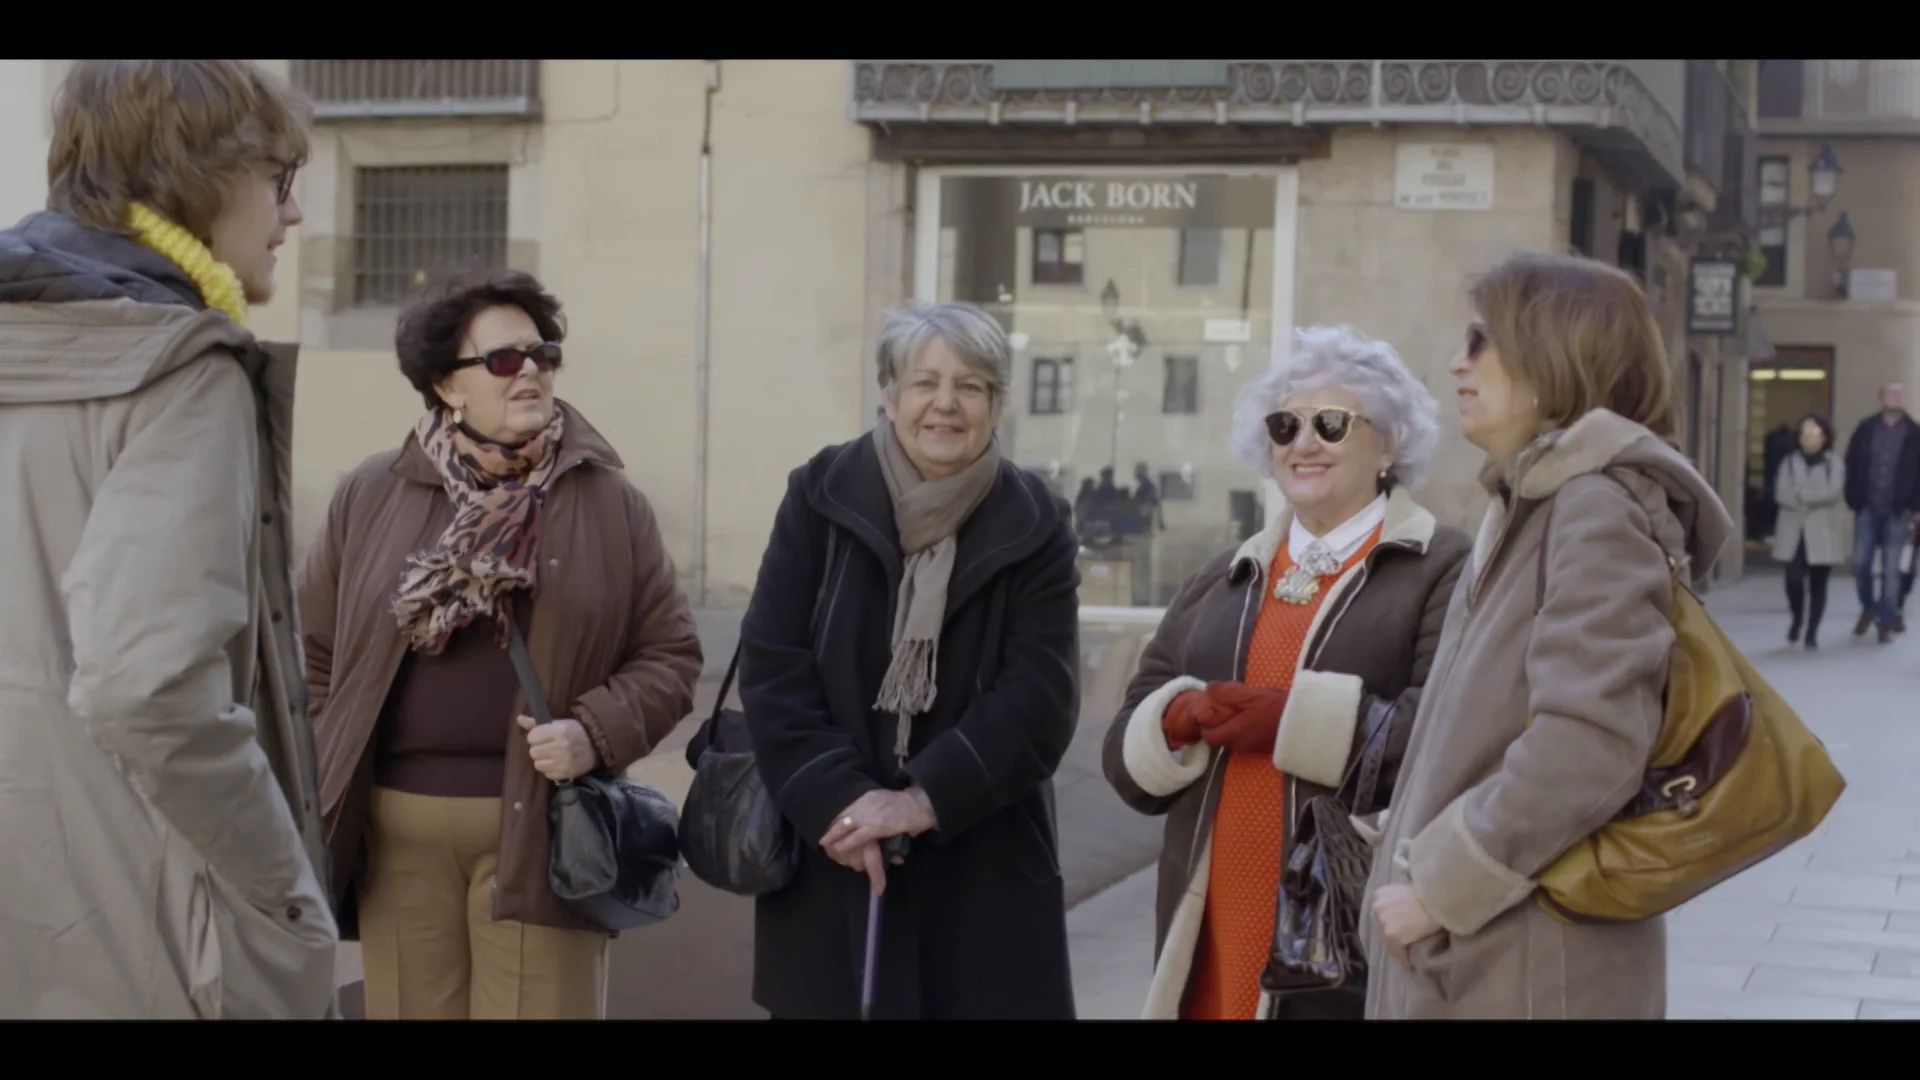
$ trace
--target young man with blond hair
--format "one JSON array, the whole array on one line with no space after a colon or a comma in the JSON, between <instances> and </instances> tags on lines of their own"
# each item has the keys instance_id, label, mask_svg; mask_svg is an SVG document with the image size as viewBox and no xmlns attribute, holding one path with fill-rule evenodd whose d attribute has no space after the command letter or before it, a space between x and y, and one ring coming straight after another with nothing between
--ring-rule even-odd
<instances>
[{"instance_id":1,"label":"young man with blond hair","mask_svg":"<svg viewBox=\"0 0 1920 1080\"><path fill-rule=\"evenodd\" d=\"M0 234L0 506L0 804L0 1018L313 1019L335 1016L334 967L338 936L324 886L324 841L290 575L289 502L292 349L261 344L246 328L248 309L273 295L276 250L301 219L291 180L307 153L307 109L287 86L247 60L87 60L75 62L55 101L48 207Z\"/></svg>"}]
</instances>

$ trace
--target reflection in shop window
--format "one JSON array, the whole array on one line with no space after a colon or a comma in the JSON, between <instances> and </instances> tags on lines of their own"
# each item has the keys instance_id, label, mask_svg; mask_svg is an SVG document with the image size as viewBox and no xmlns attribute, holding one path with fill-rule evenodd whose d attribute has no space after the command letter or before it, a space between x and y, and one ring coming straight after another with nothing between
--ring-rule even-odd
<instances>
[{"instance_id":1,"label":"reflection in shop window","mask_svg":"<svg viewBox=\"0 0 1920 1080\"><path fill-rule=\"evenodd\" d=\"M1164 606L1193 573L1265 524L1262 481L1235 461L1227 444L1236 391L1266 367L1273 334L1275 177L1268 173L1093 170L1080 174L975 173L939 175L930 212L938 226L925 234L935 250L921 252L931 299L979 304L1001 322L1014 345L1026 409L1011 409L1001 425L1002 453L1041 474L1071 501L1079 541L1082 605Z\"/></svg>"},{"instance_id":2,"label":"reflection in shop window","mask_svg":"<svg viewBox=\"0 0 1920 1080\"><path fill-rule=\"evenodd\" d=\"M1220 277L1222 230L1215 228L1189 228L1181 230L1178 283L1182 286L1218 286Z\"/></svg>"},{"instance_id":3,"label":"reflection in shop window","mask_svg":"<svg viewBox=\"0 0 1920 1080\"><path fill-rule=\"evenodd\" d=\"M1073 358L1034 358L1033 367L1030 412L1035 415L1056 415L1070 412L1073 408Z\"/></svg>"},{"instance_id":4,"label":"reflection in shop window","mask_svg":"<svg viewBox=\"0 0 1920 1080\"><path fill-rule=\"evenodd\" d=\"M1083 283L1084 251L1084 237L1080 230L1035 230L1031 279L1037 284L1053 284L1078 285Z\"/></svg>"},{"instance_id":5,"label":"reflection in shop window","mask_svg":"<svg viewBox=\"0 0 1920 1080\"><path fill-rule=\"evenodd\" d=\"M1199 412L1199 361L1196 357L1170 356L1165 359L1165 371L1162 412L1166 414L1193 414Z\"/></svg>"}]
</instances>

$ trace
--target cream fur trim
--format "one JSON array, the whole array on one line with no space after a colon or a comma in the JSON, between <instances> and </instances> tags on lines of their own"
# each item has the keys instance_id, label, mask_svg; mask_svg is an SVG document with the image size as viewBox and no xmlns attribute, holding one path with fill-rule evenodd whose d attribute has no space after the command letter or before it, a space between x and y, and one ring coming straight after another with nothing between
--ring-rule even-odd
<instances>
[{"instance_id":1,"label":"cream fur trim","mask_svg":"<svg viewBox=\"0 0 1920 1080\"><path fill-rule=\"evenodd\" d=\"M1451 803L1409 843L1408 870L1415 894L1433 919L1451 935L1461 936L1474 934L1499 915L1532 894L1536 883L1496 861L1469 832L1464 819L1464 794Z\"/></svg>"},{"instance_id":2,"label":"cream fur trim","mask_svg":"<svg viewBox=\"0 0 1920 1080\"><path fill-rule=\"evenodd\" d=\"M1361 678L1350 674L1305 669L1296 671L1281 718L1272 758L1275 769L1326 788L1338 788L1348 765L1364 687Z\"/></svg>"},{"instance_id":3,"label":"cream fur trim","mask_svg":"<svg viewBox=\"0 0 1920 1080\"><path fill-rule=\"evenodd\" d=\"M1371 849L1378 850L1382 842L1388 825L1390 808L1362 816L1349 816L1349 820Z\"/></svg>"},{"instance_id":4,"label":"cream fur trim","mask_svg":"<svg viewBox=\"0 0 1920 1080\"><path fill-rule=\"evenodd\" d=\"M1178 676L1141 701L1129 718L1123 742L1123 763L1134 783L1150 796L1165 797L1181 792L1204 774L1210 757L1210 747L1198 742L1177 753L1169 750L1161 725L1167 708L1175 697L1189 690L1205 690L1206 682L1187 676Z\"/></svg>"},{"instance_id":5,"label":"cream fur trim","mask_svg":"<svg viewBox=\"0 0 1920 1080\"><path fill-rule=\"evenodd\" d=\"M1210 832L1206 847L1191 875L1187 892L1183 895L1170 923L1167 936L1154 970L1141 1016L1142 1020L1178 1020L1180 1007L1187 989L1204 917L1210 873L1212 837Z\"/></svg>"},{"instance_id":6,"label":"cream fur trim","mask_svg":"<svg viewBox=\"0 0 1920 1080\"><path fill-rule=\"evenodd\" d=\"M1404 487L1397 487L1388 496L1387 513L1381 528L1380 542L1411 541L1418 543L1423 549L1430 544L1438 524L1433 515L1414 500ZM1230 570L1243 562L1250 562L1264 570L1272 561L1275 555L1290 533L1294 516L1290 507L1282 510L1274 525L1256 534L1241 545L1228 565Z\"/></svg>"}]
</instances>

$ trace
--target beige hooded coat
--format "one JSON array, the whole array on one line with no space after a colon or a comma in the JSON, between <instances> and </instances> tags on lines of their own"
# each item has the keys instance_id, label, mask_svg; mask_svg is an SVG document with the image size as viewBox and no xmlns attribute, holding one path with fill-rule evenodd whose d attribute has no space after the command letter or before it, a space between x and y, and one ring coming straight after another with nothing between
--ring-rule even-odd
<instances>
[{"instance_id":1,"label":"beige hooded coat","mask_svg":"<svg viewBox=\"0 0 1920 1080\"><path fill-rule=\"evenodd\" d=\"M1385 813L1361 922L1370 971L1367 1016L1374 1019L1664 1018L1666 1007L1666 938L1663 918L1620 926L1562 923L1533 900L1535 874L1614 815L1636 792L1663 716L1674 585L1667 556L1703 575L1732 533L1732 522L1717 497L1685 458L1644 428L1603 409L1531 444L1516 464L1510 507L1497 490L1456 589L1391 806ZM1411 971L1388 955L1370 913L1372 898L1384 884L1407 882L1442 930L1411 948ZM1540 547L1549 526L1552 532L1543 596L1539 576Z\"/></svg>"},{"instance_id":2,"label":"beige hooded coat","mask_svg":"<svg viewBox=\"0 0 1920 1080\"><path fill-rule=\"evenodd\" d=\"M325 866L289 564L288 492L293 364L291 350L267 349L223 314L205 309L191 283L167 260L134 243L43 212L0 234L0 772L0 1018L231 1019L335 1016L334 971L337 932L316 866Z\"/></svg>"}]
</instances>

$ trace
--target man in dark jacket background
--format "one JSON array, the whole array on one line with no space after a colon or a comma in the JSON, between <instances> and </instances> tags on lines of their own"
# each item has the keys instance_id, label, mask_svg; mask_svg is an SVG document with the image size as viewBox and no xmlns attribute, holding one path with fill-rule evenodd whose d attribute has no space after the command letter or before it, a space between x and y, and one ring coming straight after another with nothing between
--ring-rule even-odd
<instances>
[{"instance_id":1,"label":"man in dark jacket background","mask_svg":"<svg viewBox=\"0 0 1920 1080\"><path fill-rule=\"evenodd\" d=\"M1901 615L1900 554L1910 538L1916 515L1920 515L1920 425L1905 411L1903 386L1891 383L1880 390L1881 411L1863 420L1851 436L1846 455L1845 501L1856 514L1852 559L1862 610L1853 632L1859 637L1877 623L1882 644L1906 629Z\"/></svg>"}]
</instances>

